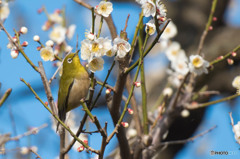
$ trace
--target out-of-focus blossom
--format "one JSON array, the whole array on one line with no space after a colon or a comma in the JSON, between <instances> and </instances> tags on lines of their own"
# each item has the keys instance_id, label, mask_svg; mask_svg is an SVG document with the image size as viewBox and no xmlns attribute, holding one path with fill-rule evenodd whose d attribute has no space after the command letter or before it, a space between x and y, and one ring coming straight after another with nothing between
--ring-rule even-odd
<instances>
[{"instance_id":1,"label":"out-of-focus blossom","mask_svg":"<svg viewBox=\"0 0 240 159\"><path fill-rule=\"evenodd\" d=\"M97 13L105 17L108 17L111 13L113 10L112 3L110 2L101 1L97 7Z\"/></svg>"},{"instance_id":2,"label":"out-of-focus blossom","mask_svg":"<svg viewBox=\"0 0 240 159\"><path fill-rule=\"evenodd\" d=\"M152 0L148 0L142 4L143 14L145 17L153 16L154 17L156 13L156 7L153 1Z\"/></svg>"},{"instance_id":3,"label":"out-of-focus blossom","mask_svg":"<svg viewBox=\"0 0 240 159\"><path fill-rule=\"evenodd\" d=\"M190 58L189 66L190 72L194 73L198 75L202 75L200 74L205 73L207 74L208 73L208 69L207 69L209 66L210 65L208 61L204 60L200 55L192 55L188 58Z\"/></svg>"},{"instance_id":4,"label":"out-of-focus blossom","mask_svg":"<svg viewBox=\"0 0 240 159\"><path fill-rule=\"evenodd\" d=\"M54 13L49 15L49 20L54 23L62 24L63 20L63 17L59 15L59 13L58 12L54 12Z\"/></svg>"},{"instance_id":5,"label":"out-of-focus blossom","mask_svg":"<svg viewBox=\"0 0 240 159\"><path fill-rule=\"evenodd\" d=\"M67 37L68 39L72 39L72 38L74 34L76 29L76 25L74 24L73 24L69 26L67 30Z\"/></svg>"},{"instance_id":6,"label":"out-of-focus blossom","mask_svg":"<svg viewBox=\"0 0 240 159\"><path fill-rule=\"evenodd\" d=\"M66 32L67 31L66 28L65 28L61 26L56 26L56 28L55 26L49 36L51 40L52 40L58 44L60 44L65 40Z\"/></svg>"},{"instance_id":7,"label":"out-of-focus blossom","mask_svg":"<svg viewBox=\"0 0 240 159\"><path fill-rule=\"evenodd\" d=\"M233 126L233 131L235 135L235 139L239 144L240 142L240 120L238 123Z\"/></svg>"},{"instance_id":8,"label":"out-of-focus blossom","mask_svg":"<svg viewBox=\"0 0 240 159\"><path fill-rule=\"evenodd\" d=\"M103 69L104 60L100 57L95 57L91 59L90 60L88 64L88 67L91 72L94 72L99 71Z\"/></svg>"},{"instance_id":9,"label":"out-of-focus blossom","mask_svg":"<svg viewBox=\"0 0 240 159\"><path fill-rule=\"evenodd\" d=\"M167 40L172 38L176 36L177 34L177 28L175 24L171 21L167 26L162 35L161 34L161 39L167 39Z\"/></svg>"},{"instance_id":10,"label":"out-of-focus blossom","mask_svg":"<svg viewBox=\"0 0 240 159\"><path fill-rule=\"evenodd\" d=\"M20 28L20 33L22 34L26 34L28 32L28 28L24 26Z\"/></svg>"},{"instance_id":11,"label":"out-of-focus blossom","mask_svg":"<svg viewBox=\"0 0 240 159\"><path fill-rule=\"evenodd\" d=\"M173 61L171 61L171 68L175 71L180 74L185 75L189 72L188 64L188 60L185 54L184 50L180 49L178 54L179 54L175 60Z\"/></svg>"},{"instance_id":12,"label":"out-of-focus blossom","mask_svg":"<svg viewBox=\"0 0 240 159\"><path fill-rule=\"evenodd\" d=\"M120 58L126 57L125 56L131 49L131 45L125 40L118 37L114 39L113 44L114 44L113 47L114 52L117 52L117 56Z\"/></svg>"},{"instance_id":13,"label":"out-of-focus blossom","mask_svg":"<svg viewBox=\"0 0 240 159\"><path fill-rule=\"evenodd\" d=\"M49 40L44 44L49 47L53 47L54 43L52 40Z\"/></svg>"},{"instance_id":14,"label":"out-of-focus blossom","mask_svg":"<svg viewBox=\"0 0 240 159\"><path fill-rule=\"evenodd\" d=\"M8 3L4 2L2 2L0 6L0 21L3 21L4 20L9 16L10 10L8 6Z\"/></svg>"},{"instance_id":15,"label":"out-of-focus blossom","mask_svg":"<svg viewBox=\"0 0 240 159\"><path fill-rule=\"evenodd\" d=\"M33 38L34 41L38 42L40 39L41 38L37 35L36 34Z\"/></svg>"},{"instance_id":16,"label":"out-of-focus blossom","mask_svg":"<svg viewBox=\"0 0 240 159\"><path fill-rule=\"evenodd\" d=\"M179 56L184 52L182 50L181 52L181 47L179 43L177 42L172 42L168 48L166 50L166 54L167 58L171 61L175 61L178 57Z\"/></svg>"},{"instance_id":17,"label":"out-of-focus blossom","mask_svg":"<svg viewBox=\"0 0 240 159\"><path fill-rule=\"evenodd\" d=\"M11 50L11 54L10 52L12 58L15 59L18 57L19 53L19 51L15 50Z\"/></svg>"},{"instance_id":18,"label":"out-of-focus blossom","mask_svg":"<svg viewBox=\"0 0 240 159\"><path fill-rule=\"evenodd\" d=\"M81 41L81 59L85 60L89 60L90 59L92 55L91 56L91 51L90 47L91 45L91 41L87 39L83 39L85 40Z\"/></svg>"},{"instance_id":19,"label":"out-of-focus blossom","mask_svg":"<svg viewBox=\"0 0 240 159\"><path fill-rule=\"evenodd\" d=\"M166 96L170 97L172 95L173 91L173 89L169 87L165 88L163 91L163 95Z\"/></svg>"},{"instance_id":20,"label":"out-of-focus blossom","mask_svg":"<svg viewBox=\"0 0 240 159\"><path fill-rule=\"evenodd\" d=\"M40 50L40 54L41 58L45 61L50 61L48 60L53 61L54 59L54 55L52 47L47 46L45 47Z\"/></svg>"},{"instance_id":21,"label":"out-of-focus blossom","mask_svg":"<svg viewBox=\"0 0 240 159\"><path fill-rule=\"evenodd\" d=\"M240 76L236 76L233 81L232 84L233 87L239 89L240 89Z\"/></svg>"}]
</instances>

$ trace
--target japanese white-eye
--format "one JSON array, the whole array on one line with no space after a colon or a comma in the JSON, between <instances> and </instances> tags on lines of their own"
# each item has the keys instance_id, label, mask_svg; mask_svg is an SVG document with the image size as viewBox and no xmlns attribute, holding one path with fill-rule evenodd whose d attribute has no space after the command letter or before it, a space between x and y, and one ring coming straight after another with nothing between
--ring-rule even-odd
<instances>
[{"instance_id":1,"label":"japanese white-eye","mask_svg":"<svg viewBox=\"0 0 240 159\"><path fill-rule=\"evenodd\" d=\"M66 113L71 110L77 107L81 104L81 100L85 98L87 96L90 84L89 74L88 73L84 66L80 63L80 60L78 55L78 51L75 53L69 53L64 59L62 67L63 67L62 71L63 71L60 79L58 95L58 114L60 119L64 122L66 118ZM59 123L58 123L57 128L58 130L58 127Z\"/></svg>"}]
</instances>

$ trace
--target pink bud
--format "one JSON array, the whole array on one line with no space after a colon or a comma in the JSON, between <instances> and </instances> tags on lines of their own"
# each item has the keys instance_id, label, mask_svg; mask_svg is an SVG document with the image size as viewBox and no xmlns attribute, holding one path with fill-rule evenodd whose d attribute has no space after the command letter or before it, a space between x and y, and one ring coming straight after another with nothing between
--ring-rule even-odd
<instances>
[{"instance_id":1,"label":"pink bud","mask_svg":"<svg viewBox=\"0 0 240 159\"><path fill-rule=\"evenodd\" d=\"M46 105L48 105L48 102L43 103Z\"/></svg>"},{"instance_id":2,"label":"pink bud","mask_svg":"<svg viewBox=\"0 0 240 159\"><path fill-rule=\"evenodd\" d=\"M88 144L88 140L83 140L83 141L87 146Z\"/></svg>"},{"instance_id":3,"label":"pink bud","mask_svg":"<svg viewBox=\"0 0 240 159\"><path fill-rule=\"evenodd\" d=\"M84 146L81 146L77 148L78 153L79 152L82 152L84 150Z\"/></svg>"},{"instance_id":4,"label":"pink bud","mask_svg":"<svg viewBox=\"0 0 240 159\"><path fill-rule=\"evenodd\" d=\"M127 110L129 114L133 114L133 110L131 108L127 108Z\"/></svg>"},{"instance_id":5,"label":"pink bud","mask_svg":"<svg viewBox=\"0 0 240 159\"><path fill-rule=\"evenodd\" d=\"M54 12L58 14L62 13L61 12L61 10L60 9L56 9Z\"/></svg>"},{"instance_id":6,"label":"pink bud","mask_svg":"<svg viewBox=\"0 0 240 159\"><path fill-rule=\"evenodd\" d=\"M141 83L139 82L134 82L134 84L137 88L141 86Z\"/></svg>"},{"instance_id":7,"label":"pink bud","mask_svg":"<svg viewBox=\"0 0 240 159\"><path fill-rule=\"evenodd\" d=\"M213 26L209 26L209 31L213 30Z\"/></svg>"},{"instance_id":8,"label":"pink bud","mask_svg":"<svg viewBox=\"0 0 240 159\"><path fill-rule=\"evenodd\" d=\"M43 8L41 8L37 10L38 15L39 14L43 12Z\"/></svg>"},{"instance_id":9,"label":"pink bud","mask_svg":"<svg viewBox=\"0 0 240 159\"><path fill-rule=\"evenodd\" d=\"M121 125L126 128L130 125L126 122L121 122Z\"/></svg>"},{"instance_id":10,"label":"pink bud","mask_svg":"<svg viewBox=\"0 0 240 159\"><path fill-rule=\"evenodd\" d=\"M233 57L237 56L237 53L235 52L233 52L231 53Z\"/></svg>"},{"instance_id":11,"label":"pink bud","mask_svg":"<svg viewBox=\"0 0 240 159\"><path fill-rule=\"evenodd\" d=\"M37 50L40 51L42 47L40 45L39 47L38 45Z\"/></svg>"},{"instance_id":12,"label":"pink bud","mask_svg":"<svg viewBox=\"0 0 240 159\"><path fill-rule=\"evenodd\" d=\"M26 41L25 40L22 44L23 48L24 47L28 46L28 42Z\"/></svg>"},{"instance_id":13,"label":"pink bud","mask_svg":"<svg viewBox=\"0 0 240 159\"><path fill-rule=\"evenodd\" d=\"M213 21L217 21L217 17L213 17L212 21L213 19Z\"/></svg>"},{"instance_id":14,"label":"pink bud","mask_svg":"<svg viewBox=\"0 0 240 159\"><path fill-rule=\"evenodd\" d=\"M106 89L106 92L104 93L109 94L111 93L111 89Z\"/></svg>"},{"instance_id":15,"label":"pink bud","mask_svg":"<svg viewBox=\"0 0 240 159\"><path fill-rule=\"evenodd\" d=\"M227 61L229 65L235 64L234 63L234 61L232 59L228 58Z\"/></svg>"},{"instance_id":16,"label":"pink bud","mask_svg":"<svg viewBox=\"0 0 240 159\"><path fill-rule=\"evenodd\" d=\"M224 58L223 56L220 56L216 59L219 60L220 60Z\"/></svg>"}]
</instances>

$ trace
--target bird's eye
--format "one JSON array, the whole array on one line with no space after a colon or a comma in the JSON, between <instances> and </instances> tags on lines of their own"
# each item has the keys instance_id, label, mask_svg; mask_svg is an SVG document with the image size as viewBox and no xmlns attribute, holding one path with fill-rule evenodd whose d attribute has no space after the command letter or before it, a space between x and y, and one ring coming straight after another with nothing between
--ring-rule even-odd
<instances>
[{"instance_id":1,"label":"bird's eye","mask_svg":"<svg viewBox=\"0 0 240 159\"><path fill-rule=\"evenodd\" d=\"M68 58L67 61L68 63L72 63L72 58Z\"/></svg>"}]
</instances>

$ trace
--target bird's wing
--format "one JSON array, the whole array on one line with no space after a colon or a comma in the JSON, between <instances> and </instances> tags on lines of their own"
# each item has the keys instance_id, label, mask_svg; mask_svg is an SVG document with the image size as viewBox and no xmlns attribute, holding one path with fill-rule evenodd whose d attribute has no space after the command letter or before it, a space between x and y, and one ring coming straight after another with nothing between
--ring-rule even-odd
<instances>
[{"instance_id":1,"label":"bird's wing","mask_svg":"<svg viewBox=\"0 0 240 159\"><path fill-rule=\"evenodd\" d=\"M61 78L60 81L60 86L63 86L59 88L58 97L58 114L60 119L64 122L66 117L67 106L69 94L74 82L74 78L66 78L68 79Z\"/></svg>"}]
</instances>

